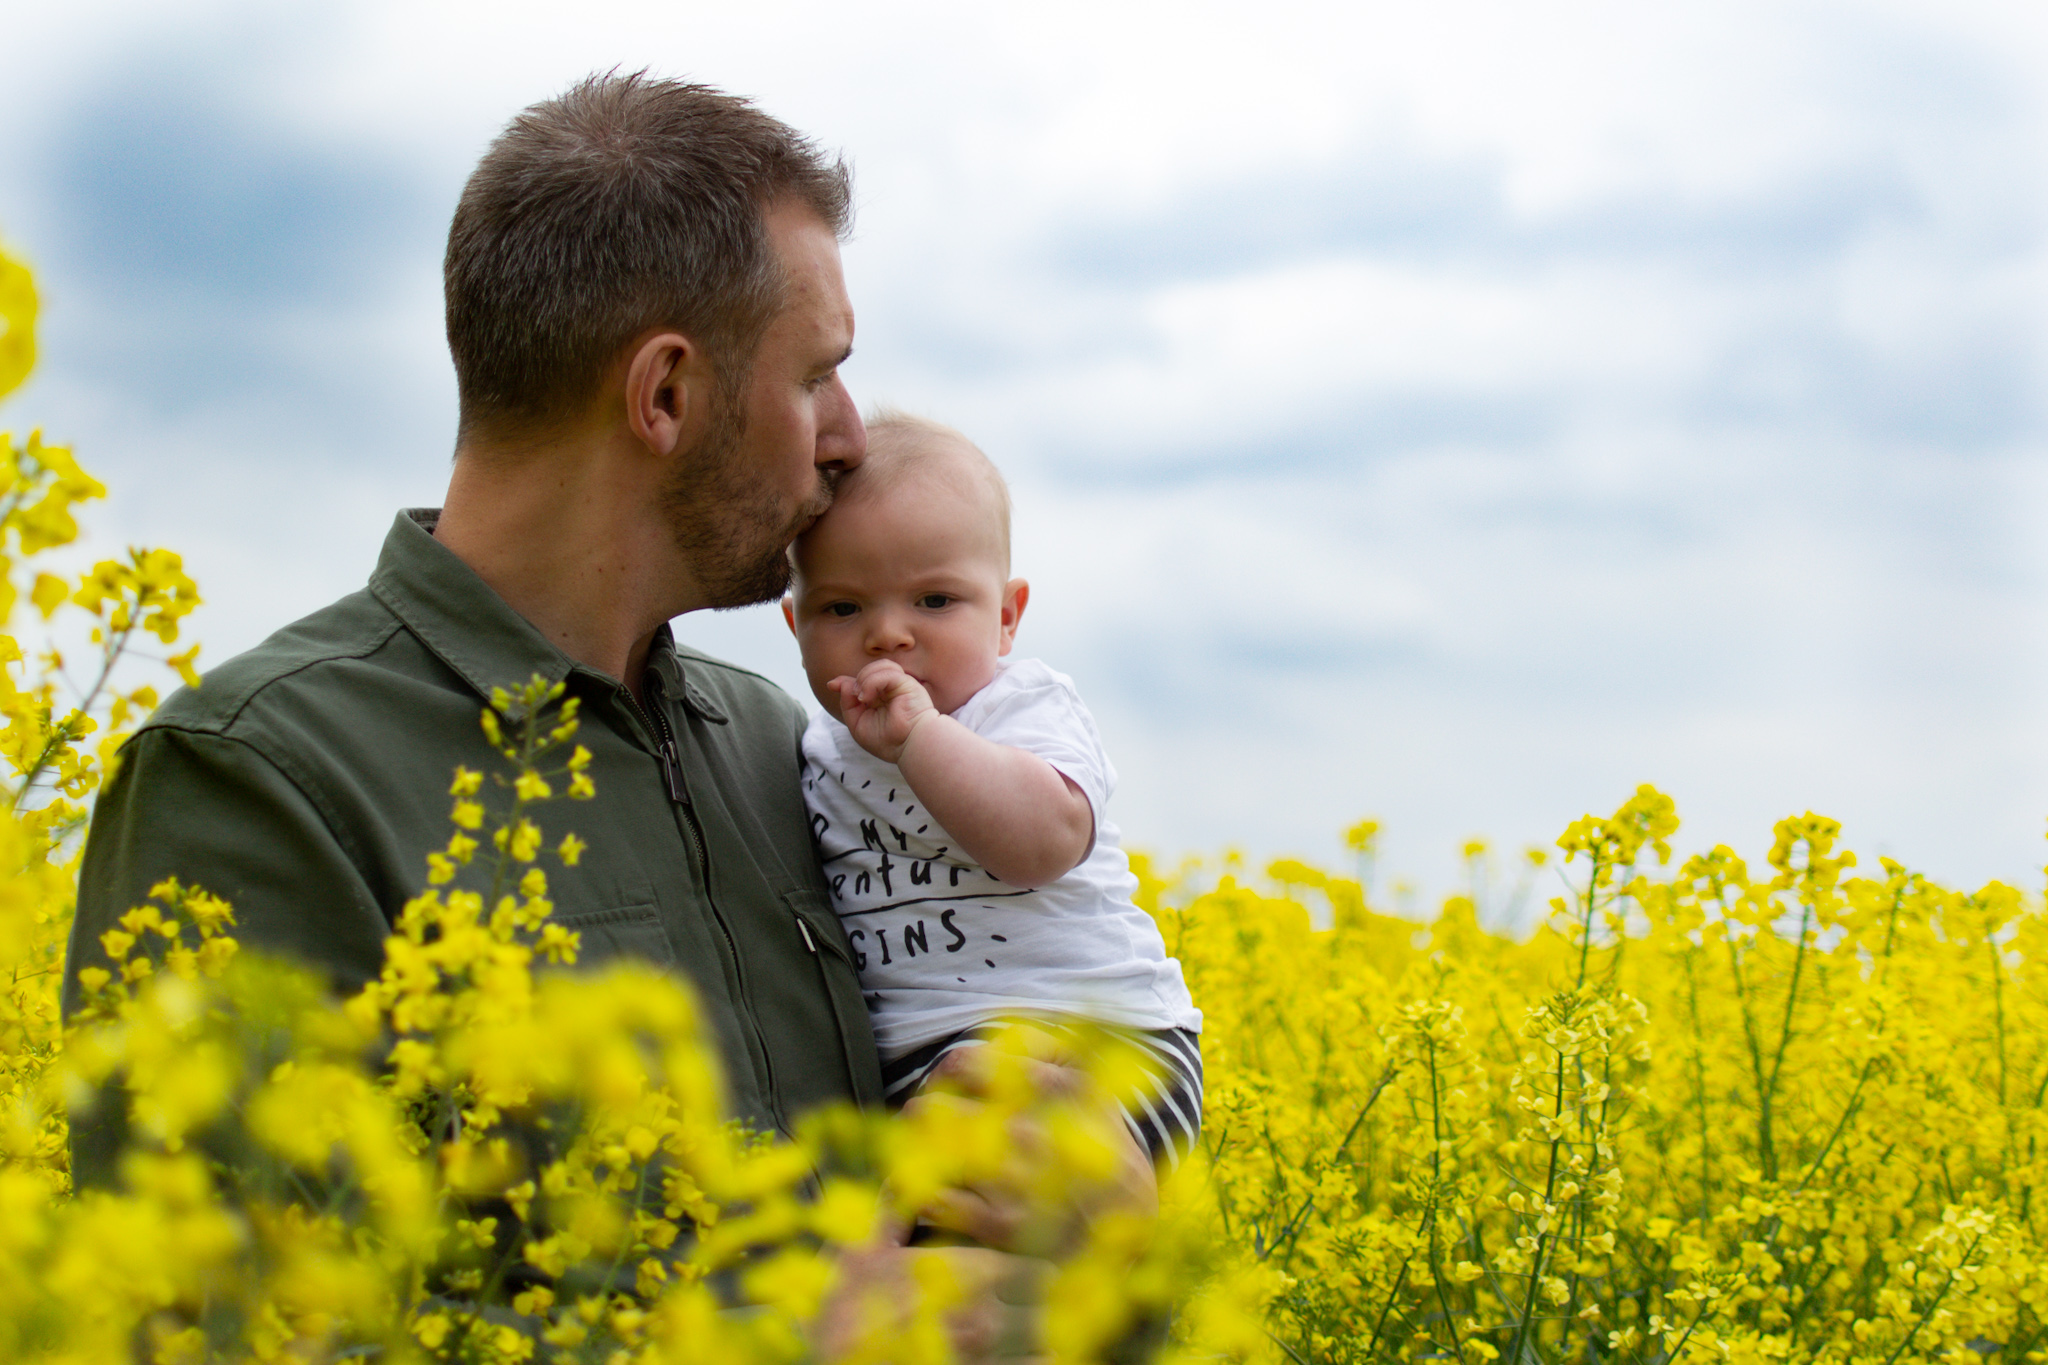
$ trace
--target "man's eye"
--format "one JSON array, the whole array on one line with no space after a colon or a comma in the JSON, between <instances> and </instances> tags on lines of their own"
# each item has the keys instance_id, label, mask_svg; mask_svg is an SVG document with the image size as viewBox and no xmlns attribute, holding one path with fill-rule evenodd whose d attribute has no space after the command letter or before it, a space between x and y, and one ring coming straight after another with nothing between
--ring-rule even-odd
<instances>
[{"instance_id":1,"label":"man's eye","mask_svg":"<svg viewBox=\"0 0 2048 1365\"><path fill-rule=\"evenodd\" d=\"M943 609L953 600L949 595L940 593L929 593L922 596L918 601L918 605L924 609L933 610Z\"/></svg>"},{"instance_id":2,"label":"man's eye","mask_svg":"<svg viewBox=\"0 0 2048 1365\"><path fill-rule=\"evenodd\" d=\"M856 604L842 601L832 603L825 607L826 614L841 618L847 618L857 613L858 609Z\"/></svg>"}]
</instances>

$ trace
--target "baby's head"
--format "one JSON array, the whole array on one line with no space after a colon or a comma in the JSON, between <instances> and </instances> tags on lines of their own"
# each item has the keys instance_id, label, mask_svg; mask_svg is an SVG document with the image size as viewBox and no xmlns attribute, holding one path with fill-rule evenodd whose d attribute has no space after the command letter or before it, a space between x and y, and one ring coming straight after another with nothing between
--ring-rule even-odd
<instances>
[{"instance_id":1,"label":"baby's head","mask_svg":"<svg viewBox=\"0 0 2048 1365\"><path fill-rule=\"evenodd\" d=\"M793 579L783 610L798 641L812 691L831 715L840 716L840 696L827 685L836 677L856 675L873 660L892 659L926 688L938 710L951 713L994 678L1000 657L1009 651L1029 594L1026 581L1009 577L1009 494L1001 476L989 459L959 432L923 419L886 411L868 422L867 457L841 479L831 509L791 546Z\"/></svg>"}]
</instances>

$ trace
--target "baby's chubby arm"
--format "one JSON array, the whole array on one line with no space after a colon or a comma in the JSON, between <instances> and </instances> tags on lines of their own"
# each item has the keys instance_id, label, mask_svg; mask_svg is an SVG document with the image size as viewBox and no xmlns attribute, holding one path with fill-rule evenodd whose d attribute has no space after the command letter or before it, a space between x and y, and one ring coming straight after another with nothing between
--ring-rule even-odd
<instances>
[{"instance_id":1,"label":"baby's chubby arm","mask_svg":"<svg viewBox=\"0 0 2048 1365\"><path fill-rule=\"evenodd\" d=\"M1006 883L1028 889L1063 876L1088 855L1094 839L1094 812L1076 783L1034 754L987 740L936 709L926 689L891 660L878 660L865 666L856 677L839 676L828 683L841 697L842 720L865 750L897 766L923 805L959 843L962 851Z\"/></svg>"}]
</instances>

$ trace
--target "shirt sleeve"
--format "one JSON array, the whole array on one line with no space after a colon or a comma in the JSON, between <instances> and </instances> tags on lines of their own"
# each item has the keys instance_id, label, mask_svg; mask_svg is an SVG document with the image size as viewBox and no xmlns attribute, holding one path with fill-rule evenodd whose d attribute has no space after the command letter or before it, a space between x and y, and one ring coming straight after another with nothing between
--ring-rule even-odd
<instances>
[{"instance_id":1,"label":"shirt sleeve","mask_svg":"<svg viewBox=\"0 0 2048 1365\"><path fill-rule=\"evenodd\" d=\"M1092 717L1074 689L1053 676L1017 687L1001 696L971 725L975 733L995 743L1017 748L1038 756L1074 782L1088 800L1099 830L1114 778Z\"/></svg>"},{"instance_id":2,"label":"shirt sleeve","mask_svg":"<svg viewBox=\"0 0 2048 1365\"><path fill-rule=\"evenodd\" d=\"M76 914L66 956L62 1006L67 1017L81 1005L80 970L109 964L99 939L130 909L148 902L150 888L170 875L228 900L236 913L232 933L243 948L291 959L321 972L337 990L350 994L379 972L389 925L360 874L303 792L257 751L239 740L166 728L147 728L129 742L96 804L81 864ZM98 1103L72 1115L73 1181L80 1187L111 1185L125 1136L125 1117L119 1104Z\"/></svg>"}]
</instances>

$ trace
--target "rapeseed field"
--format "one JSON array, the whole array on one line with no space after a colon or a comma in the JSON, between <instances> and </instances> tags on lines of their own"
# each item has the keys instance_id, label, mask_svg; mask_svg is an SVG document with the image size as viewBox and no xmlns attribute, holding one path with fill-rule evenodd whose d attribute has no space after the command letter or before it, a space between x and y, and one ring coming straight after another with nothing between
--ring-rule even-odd
<instances>
[{"instance_id":1,"label":"rapeseed field","mask_svg":"<svg viewBox=\"0 0 2048 1365\"><path fill-rule=\"evenodd\" d=\"M1574 822L1545 860L1563 890L1531 934L1490 932L1470 898L1452 897L1428 925L1380 912L1357 879L1298 864L1140 866L1144 895L1206 1016L1207 1098L1203 1147L1166 1180L1160 1216L1065 1217L1032 1232L1045 1256L1043 1338L1016 1347L1064 1360L1128 1359L1146 1324L1169 1323L1164 1358L1191 1361L2012 1361L2048 1359L2048 1220L2034 1202L2048 1156L2048 926L2039 897L2003 885L1953 892L1887 859L1865 868L1821 815L1786 818L1755 868L1730 848L1674 860L1675 805L1645 786L1609 816ZM61 446L0 437L0 618L71 624L75 658L11 634L0 639L0 756L0 1360L733 1362L945 1360L944 1313L969 1290L954 1261L913 1260L916 1292L857 1303L817 1326L839 1270L935 1189L1024 1171L1048 1210L1104 1178L1112 1157L1101 1109L1031 1085L1033 1036L1020 1031L978 1107L937 1107L908 1119L818 1114L793 1141L742 1133L723 1119L717 1068L686 992L648 969L564 973L579 943L549 919L548 883L579 864L575 801L590 792L572 701L512 678L480 717L499 769L450 773L448 836L398 923L381 978L348 1002L235 946L233 908L200 886L166 882L102 941L115 963L68 1026L56 1008L83 819L118 742L156 702L153 685L128 682L149 649L189 679L195 651L172 652L199 594L173 553L148 548L64 578L42 566L77 535L73 508L104 493ZM120 1192L71 1190L66 1116L118 1105L129 1132ZM26 270L0 256L0 398L33 365L34 290ZM1110 1088L1130 1063L1105 1042L1096 1070Z\"/></svg>"}]
</instances>

